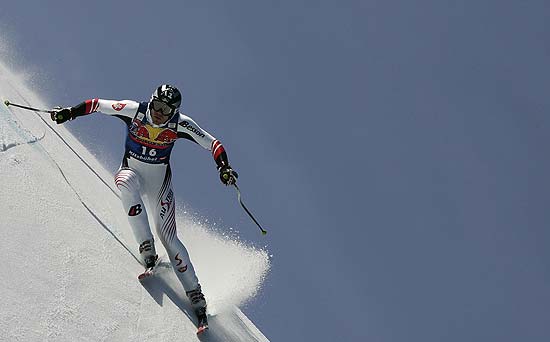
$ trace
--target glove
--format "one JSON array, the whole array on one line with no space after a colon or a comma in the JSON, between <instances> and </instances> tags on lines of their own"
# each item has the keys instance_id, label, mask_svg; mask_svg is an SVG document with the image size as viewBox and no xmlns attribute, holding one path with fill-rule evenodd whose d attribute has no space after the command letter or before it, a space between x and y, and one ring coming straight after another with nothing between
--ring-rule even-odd
<instances>
[{"instance_id":1,"label":"glove","mask_svg":"<svg viewBox=\"0 0 550 342\"><path fill-rule=\"evenodd\" d=\"M64 108L57 106L56 108L55 106L51 112L51 118L53 122L54 120L57 124L61 124L65 122L74 118L71 112L71 108L70 107Z\"/></svg>"},{"instance_id":2,"label":"glove","mask_svg":"<svg viewBox=\"0 0 550 342\"><path fill-rule=\"evenodd\" d=\"M221 182L225 185L231 185L235 184L238 177L238 174L228 165L224 165L219 169Z\"/></svg>"}]
</instances>

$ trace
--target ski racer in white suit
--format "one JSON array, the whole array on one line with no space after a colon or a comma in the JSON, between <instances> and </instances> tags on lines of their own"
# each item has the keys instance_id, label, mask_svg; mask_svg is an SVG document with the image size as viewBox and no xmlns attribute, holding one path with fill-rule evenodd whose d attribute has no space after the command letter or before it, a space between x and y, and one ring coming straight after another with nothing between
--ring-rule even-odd
<instances>
[{"instance_id":1,"label":"ski racer in white suit","mask_svg":"<svg viewBox=\"0 0 550 342\"><path fill-rule=\"evenodd\" d=\"M211 151L220 173L220 180L227 185L234 184L238 175L231 168L223 145L209 133L198 126L193 119L179 112L181 101L181 94L176 87L169 85L160 85L152 95L150 101L141 103L129 100L118 101L99 99L89 99L73 107L58 109L52 114L52 119L59 124L83 115L99 112L121 118L127 125L128 129L125 147L125 154L120 168L115 177L115 183L121 194L121 200L139 247L140 256L146 268L155 266L157 258L153 236L147 216L152 217L157 235L168 252L171 263L189 298L198 316L206 317L206 302L186 248L177 236L175 216L175 197L171 183L172 174L169 162L174 142L180 138L188 139Z\"/></svg>"}]
</instances>

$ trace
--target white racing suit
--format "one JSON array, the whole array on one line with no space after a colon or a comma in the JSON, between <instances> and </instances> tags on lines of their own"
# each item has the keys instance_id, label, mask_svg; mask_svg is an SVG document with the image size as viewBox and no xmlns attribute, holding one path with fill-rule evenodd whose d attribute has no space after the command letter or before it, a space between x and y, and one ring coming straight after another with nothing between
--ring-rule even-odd
<instances>
[{"instance_id":1,"label":"white racing suit","mask_svg":"<svg viewBox=\"0 0 550 342\"><path fill-rule=\"evenodd\" d=\"M151 217L157 236L165 247L173 267L186 292L196 290L200 291L200 285L186 248L177 236L175 214L175 198L171 182L170 155L175 141L181 137L196 142L204 148L211 151L218 166L228 165L227 155L221 143L195 123L190 117L176 112L173 117L164 124L159 126L152 124L147 102L140 103L128 100L122 101L103 100L98 98L85 101L72 109L76 117L98 111L122 119L128 126L124 158L121 166L115 177L115 183L121 193L121 200L137 242L140 246L140 254L143 260L149 253L155 253L154 243L152 250L142 250L142 244L147 241L154 241L148 218ZM203 300L201 305L205 305Z\"/></svg>"}]
</instances>

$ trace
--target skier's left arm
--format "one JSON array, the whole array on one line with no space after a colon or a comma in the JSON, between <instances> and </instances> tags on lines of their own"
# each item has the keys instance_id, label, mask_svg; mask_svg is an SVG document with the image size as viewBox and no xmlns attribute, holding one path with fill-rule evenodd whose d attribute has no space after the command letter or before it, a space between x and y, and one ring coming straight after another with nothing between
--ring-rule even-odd
<instances>
[{"instance_id":1,"label":"skier's left arm","mask_svg":"<svg viewBox=\"0 0 550 342\"><path fill-rule=\"evenodd\" d=\"M226 185L231 185L235 183L238 177L238 175L232 168L229 163L226 151L222 143L209 133L198 125L193 119L186 115L180 114L179 123L177 129L179 138L184 138L193 141L211 152L218 169L222 183Z\"/></svg>"}]
</instances>

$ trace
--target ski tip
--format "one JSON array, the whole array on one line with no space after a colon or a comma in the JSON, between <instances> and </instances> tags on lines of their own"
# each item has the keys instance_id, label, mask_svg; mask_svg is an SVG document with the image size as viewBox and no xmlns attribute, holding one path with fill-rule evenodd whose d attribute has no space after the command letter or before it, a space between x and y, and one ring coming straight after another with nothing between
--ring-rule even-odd
<instances>
[{"instance_id":1,"label":"ski tip","mask_svg":"<svg viewBox=\"0 0 550 342\"><path fill-rule=\"evenodd\" d=\"M152 276L153 274L153 272L151 271L146 271L143 273L138 275L138 280L141 281L142 281Z\"/></svg>"},{"instance_id":2,"label":"ski tip","mask_svg":"<svg viewBox=\"0 0 550 342\"><path fill-rule=\"evenodd\" d=\"M203 326L199 327L197 331L197 335L201 335L202 334L207 330L208 330L208 325Z\"/></svg>"}]
</instances>

